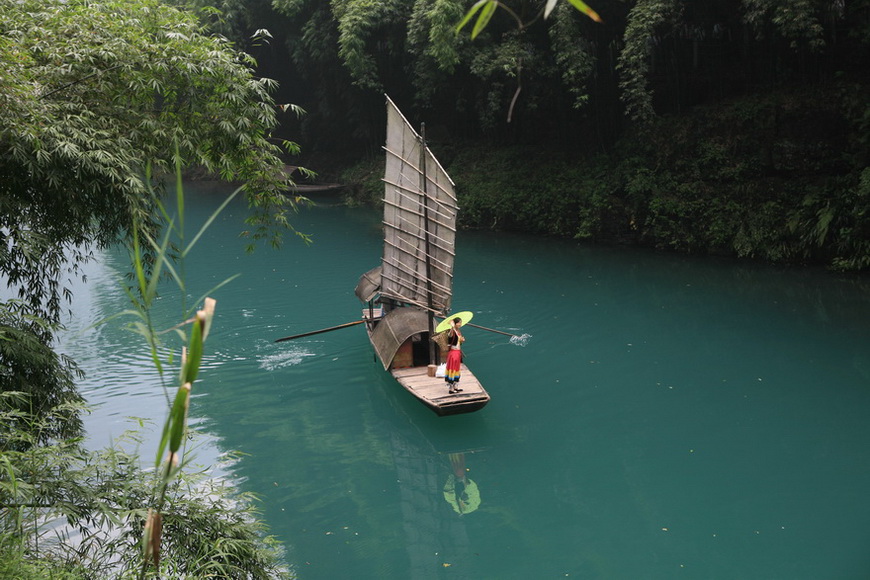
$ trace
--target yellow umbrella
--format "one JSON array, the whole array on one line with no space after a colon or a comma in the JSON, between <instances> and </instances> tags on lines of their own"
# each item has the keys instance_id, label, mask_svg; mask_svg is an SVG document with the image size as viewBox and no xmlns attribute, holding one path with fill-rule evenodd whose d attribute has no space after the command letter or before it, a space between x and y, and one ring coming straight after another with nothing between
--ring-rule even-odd
<instances>
[{"instance_id":1,"label":"yellow umbrella","mask_svg":"<svg viewBox=\"0 0 870 580\"><path fill-rule=\"evenodd\" d=\"M446 319L442 320L435 329L436 333L445 331L449 329L452 321L456 318L460 318L463 325L467 324L473 317L473 313L469 311L464 311L449 315Z\"/></svg>"},{"instance_id":2,"label":"yellow umbrella","mask_svg":"<svg viewBox=\"0 0 870 580\"><path fill-rule=\"evenodd\" d=\"M458 480L452 473L448 478L443 489L443 496L457 514L462 515L473 512L479 507L481 502L480 493L477 485L473 480L464 478ZM464 488L460 491L456 486L461 483Z\"/></svg>"}]
</instances>

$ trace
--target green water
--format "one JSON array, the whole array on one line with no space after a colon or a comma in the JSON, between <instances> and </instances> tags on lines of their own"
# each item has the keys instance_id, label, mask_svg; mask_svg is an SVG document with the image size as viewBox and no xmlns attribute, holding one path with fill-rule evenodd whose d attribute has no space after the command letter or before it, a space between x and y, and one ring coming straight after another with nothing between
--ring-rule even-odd
<instances>
[{"instance_id":1,"label":"green water","mask_svg":"<svg viewBox=\"0 0 870 580\"><path fill-rule=\"evenodd\" d=\"M376 362L360 326L275 345L274 339L357 319L361 307L352 292L360 274L377 264L381 249L380 216L373 211L330 206L328 201L295 217L295 226L316 238L310 248L291 240L281 252L262 248L249 257L237 237L244 208L237 203L215 224L185 267L193 298L233 273L243 276L216 292L218 314L191 412L198 429L207 434L199 457L211 463L231 449L248 455L221 467L243 489L258 493L266 522L285 546L288 565L302 579L370 578L845 579L870 578L870 420L870 284L820 272L682 257L510 235L459 232L453 310L473 310L477 324L529 337L523 344L477 329L467 329L466 361L494 398L486 408L473 414L439 418L401 391ZM65 349L89 371L82 390L99 408L87 423L94 444L102 444L128 427L127 415L163 420L165 398L134 336L112 325L76 334L95 320L127 307L116 279L124 267L123 256L110 254L91 268L89 285L79 289ZM451 453L479 489L480 507L460 516L445 499L443 488L452 475ZM177 321L178 295L167 290L156 316L168 326ZM188 223L200 222L217 200L192 194Z\"/></svg>"}]
</instances>

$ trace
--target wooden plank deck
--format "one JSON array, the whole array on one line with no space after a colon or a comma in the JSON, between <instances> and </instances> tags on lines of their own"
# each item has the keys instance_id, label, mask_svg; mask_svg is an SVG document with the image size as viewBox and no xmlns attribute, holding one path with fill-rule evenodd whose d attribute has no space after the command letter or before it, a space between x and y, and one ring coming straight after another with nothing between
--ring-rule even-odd
<instances>
[{"instance_id":1,"label":"wooden plank deck","mask_svg":"<svg viewBox=\"0 0 870 580\"><path fill-rule=\"evenodd\" d=\"M465 364L461 364L459 387L464 391L453 394L448 393L448 386L443 377L428 377L427 367L414 367L390 370L398 382L416 397L432 408L444 410L450 409L449 413L456 413L477 410L483 406L489 401L490 397L478 380Z\"/></svg>"}]
</instances>

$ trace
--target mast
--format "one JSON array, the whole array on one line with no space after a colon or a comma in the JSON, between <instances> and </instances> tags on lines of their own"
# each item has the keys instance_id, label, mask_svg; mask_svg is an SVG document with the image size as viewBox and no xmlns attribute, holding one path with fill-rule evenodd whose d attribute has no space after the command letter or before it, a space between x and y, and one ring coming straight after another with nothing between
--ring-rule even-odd
<instances>
[{"instance_id":1,"label":"mast","mask_svg":"<svg viewBox=\"0 0 870 580\"><path fill-rule=\"evenodd\" d=\"M426 154L427 148L425 134L425 123L421 123L420 146L421 189L423 196L422 200L423 210L423 220L425 227L425 265L427 288L428 321L429 333L429 365L436 365L434 334L435 327L434 322L434 307L432 277L431 250L431 237L429 215L429 200L427 183Z\"/></svg>"}]
</instances>

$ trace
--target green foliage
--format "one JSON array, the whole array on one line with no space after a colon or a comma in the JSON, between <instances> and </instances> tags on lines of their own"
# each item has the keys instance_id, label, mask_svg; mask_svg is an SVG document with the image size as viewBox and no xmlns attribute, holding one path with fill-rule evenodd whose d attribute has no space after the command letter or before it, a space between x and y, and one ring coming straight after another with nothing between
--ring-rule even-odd
<instances>
[{"instance_id":1,"label":"green foliage","mask_svg":"<svg viewBox=\"0 0 870 580\"><path fill-rule=\"evenodd\" d=\"M416 74L420 75L425 69L422 63L432 66L442 74L452 74L461 61L460 47L461 43L457 41L453 26L462 13L463 5L459 0L436 0L432 2L423 0L415 2L408 24L408 32L409 50L421 60Z\"/></svg>"},{"instance_id":2,"label":"green foliage","mask_svg":"<svg viewBox=\"0 0 870 580\"><path fill-rule=\"evenodd\" d=\"M384 160L383 156L363 159L342 172L340 178L342 183L348 184L344 201L350 205L367 205L378 204L382 202L384 193L384 184L382 180L384 172Z\"/></svg>"},{"instance_id":3,"label":"green foliage","mask_svg":"<svg viewBox=\"0 0 870 580\"><path fill-rule=\"evenodd\" d=\"M472 39L476 38L487 26L495 11L501 3L494 0L479 0L471 8L457 26L457 31L459 31L472 20L476 18L471 34ZM513 16L513 11L508 10Z\"/></svg>"},{"instance_id":4,"label":"green foliage","mask_svg":"<svg viewBox=\"0 0 870 580\"><path fill-rule=\"evenodd\" d=\"M456 126L465 117L491 131L521 106L545 115L551 83L560 81L560 72L553 67L551 50L546 45L546 28L531 38L525 35L526 26L543 15L547 6L542 2L523 3L523 8L536 14L529 23L516 19L517 26L505 29L502 22L495 22L472 42L455 30L468 4L460 0L392 0L388 2L372 2L368 0L337 0L327 3L310 0L274 0L273 5L277 11L291 19L288 41L295 70L308 84L318 111L314 113L324 123L344 123L353 127L352 132L371 138L382 134L382 127L365 126L365 130L357 128L376 119L372 111L359 110L374 102L375 93L408 94L422 107L448 107L442 116L446 124ZM582 101L584 70L588 72L589 62L571 67L562 59L566 83L570 83L578 104ZM507 15L515 13L506 3L483 3L480 11L491 15L500 6ZM572 47L571 39L563 36L563 47ZM518 101L520 86L528 100ZM581 14L565 4L572 17ZM348 131L342 130L338 139L346 139ZM322 126L322 131L335 131L332 127ZM323 139L322 132L312 138Z\"/></svg>"},{"instance_id":5,"label":"green foliage","mask_svg":"<svg viewBox=\"0 0 870 580\"><path fill-rule=\"evenodd\" d=\"M476 38L488 25L496 9L500 7L507 11L517 22L520 28L525 28L529 23L523 22L517 14L504 3L497 0L478 0L468 11L456 27L457 32L462 30L471 20L475 21L471 34L472 39ZM597 13L581 0L567 0L570 5L590 18L596 21L601 20ZM542 10L543 18L548 18L555 8L559 0L547 0L546 4Z\"/></svg>"},{"instance_id":6,"label":"green foliage","mask_svg":"<svg viewBox=\"0 0 870 580\"><path fill-rule=\"evenodd\" d=\"M870 270L870 166L862 171L857 185L852 189L846 189L847 195L843 200L843 206L837 214L838 220L836 224L836 239L837 255L833 259L833 267L844 270Z\"/></svg>"},{"instance_id":7,"label":"green foliage","mask_svg":"<svg viewBox=\"0 0 870 580\"><path fill-rule=\"evenodd\" d=\"M405 21L406 15L400 0L332 0L331 7L338 26L339 56L350 72L355 83L363 87L381 91L381 86L371 44L380 44L391 41L389 36L384 37L378 33L383 29Z\"/></svg>"},{"instance_id":8,"label":"green foliage","mask_svg":"<svg viewBox=\"0 0 870 580\"><path fill-rule=\"evenodd\" d=\"M819 262L840 270L868 270L870 261L870 169L844 170L856 159L863 159L863 108L848 84L843 90L825 94L798 87L714 107L698 108L692 115L652 121L648 130L631 133L609 156L588 157L563 151L531 151L527 148L461 144L447 157L445 166L458 185L461 227L512 230L609 243L636 244L684 252L717 254L779 262ZM359 175L378 175L382 168L373 162L345 175L352 182ZM369 195L379 198L382 192L373 186Z\"/></svg>"},{"instance_id":9,"label":"green foliage","mask_svg":"<svg viewBox=\"0 0 870 580\"><path fill-rule=\"evenodd\" d=\"M791 213L790 229L800 236L808 254L813 250L824 252L830 259L833 267L840 270L870 270L870 168L865 168L856 179L841 178L823 187L814 188L807 191L799 208Z\"/></svg>"},{"instance_id":10,"label":"green foliage","mask_svg":"<svg viewBox=\"0 0 870 580\"><path fill-rule=\"evenodd\" d=\"M617 69L620 74L621 97L626 107L626 114L632 119L640 122L649 121L655 114L652 103L652 96L647 87L649 75L649 65L655 41L659 34L675 25L675 19L679 12L679 3L675 0L639 0L630 11L625 31L625 45L620 55Z\"/></svg>"},{"instance_id":11,"label":"green foliage","mask_svg":"<svg viewBox=\"0 0 870 580\"><path fill-rule=\"evenodd\" d=\"M273 7L288 18L286 35L293 63L292 76L312 113L302 131L323 150L348 146L349 135L357 151L372 152L382 139L381 92L389 92L415 118L435 119L454 135L469 139L482 137L500 142L588 146L595 136L600 147L612 147L626 128L650 122L658 116L683 113L696 106L795 81L816 85L827 85L835 75L860 75L867 67L866 3L832 3L821 0L770 0L699 2L659 0L589 3L571 0L410 0L373 3L362 1L273 0Z\"/></svg>"},{"instance_id":12,"label":"green foliage","mask_svg":"<svg viewBox=\"0 0 870 580\"><path fill-rule=\"evenodd\" d=\"M4 327L4 338L13 339L24 354L14 353L13 360L29 361L37 372L27 368L8 368L6 382L23 389L35 383L46 392L41 407L35 409L29 392L6 392L0 399L0 553L33 577L47 569L56 570L59 578L128 578L169 577L276 578L285 576L276 542L265 535L253 509L253 497L236 493L225 482L207 478L205 469L190 473L188 415L191 391L198 377L204 348L214 314L215 301L205 297L203 309L170 331L186 345L182 351L177 390L160 438L154 469L143 471L137 454L127 451L124 445L141 443L138 436L124 436L114 447L98 452L85 451L80 440L66 437L68 429L81 427L71 403L57 400L75 393L69 373L45 345L24 334L11 334L12 326ZM135 234L131 257L136 282L129 292L134 309L121 314L134 314L131 328L145 339L165 390L164 363L163 331L155 330L150 311L156 298L160 274L166 269L185 295L183 260L224 206L208 218L198 233L188 240L184 227L184 198L179 165L174 219L158 198L154 204L168 220L167 235L159 242L145 234L146 245L156 259L148 273L143 266L144 252ZM42 522L63 519L67 526L59 540L46 546ZM179 261L170 262L167 252L170 237L175 238ZM189 310L182 304L183 321Z\"/></svg>"},{"instance_id":13,"label":"green foliage","mask_svg":"<svg viewBox=\"0 0 870 580\"><path fill-rule=\"evenodd\" d=\"M595 60L593 55L594 45L588 40L580 23L575 16L575 12L569 9L564 4L555 10L553 24L549 29L549 33L556 63L559 67L564 85L574 98L574 108L581 108L588 102L587 81L591 78L594 68Z\"/></svg>"},{"instance_id":14,"label":"green foliage","mask_svg":"<svg viewBox=\"0 0 870 580\"><path fill-rule=\"evenodd\" d=\"M769 25L779 35L789 41L792 48L799 48L802 42L814 50L818 50L824 47L823 28L817 16L826 12L839 10L829 2L816 0L743 0L744 11L743 16L744 20L754 28L759 36L763 36Z\"/></svg>"},{"instance_id":15,"label":"green foliage","mask_svg":"<svg viewBox=\"0 0 870 580\"><path fill-rule=\"evenodd\" d=\"M0 457L0 575L5 578L52 578L63 579L110 578L131 579L140 576L139 544L154 483L154 473L141 469L138 456L124 447L138 444L138 436L131 433L121 437L114 446L97 452L85 450L78 441L65 441L31 447L27 452L4 449ZM160 577L273 579L287 577L281 564L278 544L265 534L262 525L257 522L253 495L236 493L225 481L208 479L202 469L179 474L162 528ZM41 521L59 520L68 527L52 532L40 528ZM12 412L0 402L0 420L6 420ZM17 431L18 438L29 439L30 431ZM3 575L4 570L14 570L16 575Z\"/></svg>"},{"instance_id":16,"label":"green foliage","mask_svg":"<svg viewBox=\"0 0 870 580\"><path fill-rule=\"evenodd\" d=\"M174 498L178 491L170 492L170 486L179 476L188 459L183 448L188 435L188 416L191 392L199 373L204 347L214 315L215 299L204 297L204 306L192 318L182 302L182 319L188 319L174 328L183 344L177 390L162 431L155 460L156 488L150 501L141 541L143 556L140 578L145 578L152 564L156 570L160 571L163 535L179 515L175 509ZM185 200L181 176L181 165L176 162L176 215L174 219L160 200L156 199L155 204L168 223L167 231L162 243L147 237L149 248L155 257L155 263L147 277L143 266L144 256L135 238L131 258L136 278L135 290L128 290L134 309L126 313L134 316L133 328L145 339L166 390L159 353L160 339L152 321L151 309L157 294L158 283L164 266L184 296L188 291L183 274L185 259L203 233L238 192L237 190L208 218L194 237L188 241L185 228ZM209 566L218 561L227 561L229 566L235 566L234 552L218 556L211 552L207 561ZM177 238L178 256L176 263L171 262L167 250L172 237ZM197 563L196 555L184 550L184 557L174 565L187 566L191 558ZM189 336L182 328L191 324Z\"/></svg>"},{"instance_id":17,"label":"green foliage","mask_svg":"<svg viewBox=\"0 0 870 580\"><path fill-rule=\"evenodd\" d=\"M0 396L8 407L17 410L17 415L10 411L7 421L0 423L0 447L18 448L29 443L13 440L13 433L28 427L32 416L39 416L45 419L39 423L39 430L34 432L35 443L43 443L59 437L73 437L80 434L82 426L77 407L82 400L75 387L74 378L81 376L73 361L62 355L57 354L52 348L52 337L56 327L35 316L26 314L26 309L18 300L0 303Z\"/></svg>"},{"instance_id":18,"label":"green foliage","mask_svg":"<svg viewBox=\"0 0 870 580\"><path fill-rule=\"evenodd\" d=\"M488 44L478 49L469 64L469 72L482 82L481 101L477 105L477 114L483 128L493 129L501 119L500 114L504 107L499 104L513 101L512 95L518 95L521 85L518 84L523 70L536 70L536 64L540 64L535 57L535 52L524 35L519 33L505 34L501 42L497 44ZM513 112L513 106L508 109L509 117Z\"/></svg>"},{"instance_id":19,"label":"green foliage","mask_svg":"<svg viewBox=\"0 0 870 580\"><path fill-rule=\"evenodd\" d=\"M445 79L455 75L462 66L470 47L454 33L454 24L461 15L465 5L460 0L420 0L415 2L407 27L407 50L412 61L412 78L416 93L416 100L422 104L428 104L436 99Z\"/></svg>"},{"instance_id":20,"label":"green foliage","mask_svg":"<svg viewBox=\"0 0 870 580\"><path fill-rule=\"evenodd\" d=\"M259 35L252 33L266 20L271 28L275 21L263 17L270 13L271 0L164 0L164 4L172 5L194 12L210 31L223 35L241 47L252 47L262 40L257 39Z\"/></svg>"},{"instance_id":21,"label":"green foliage","mask_svg":"<svg viewBox=\"0 0 870 580\"><path fill-rule=\"evenodd\" d=\"M250 220L251 236L276 240L292 206L282 194L281 149L268 138L277 121L277 110L269 94L273 82L253 76L251 57L235 50L224 38L208 35L192 16L154 0L121 1L109 0L48 4L35 0L0 0L0 64L5 72L0 87L0 221L6 251L0 254L0 272L27 297L32 310L57 318L62 290L60 279L69 258L72 270L87 257L88 243L103 247L131 235L135 227L153 230L153 200L142 177L148 161L158 174L171 170L177 157L185 167L200 166L224 179L244 182L249 202L256 210Z\"/></svg>"},{"instance_id":22,"label":"green foliage","mask_svg":"<svg viewBox=\"0 0 870 580\"><path fill-rule=\"evenodd\" d=\"M227 180L240 181L253 212L251 237L278 240L294 202L281 194L286 188L280 147L269 138L279 109L268 95L274 84L253 74L254 61L221 37L208 35L193 16L154 0L118 1L72 1L51 5L35 0L0 0L0 238L0 274L23 299L0 305L0 504L0 559L20 565L22 575L73 578L146 576L151 563L161 576L186 577L272 578L282 574L272 542L263 540L247 497L234 497L217 483L184 473L189 393L196 378L214 306L209 301L195 317L189 338L180 326L174 329L187 345L182 357L179 388L160 445L171 454L156 472L142 472L137 457L115 447L102 454L86 452L75 437L81 429L79 399L72 382L76 366L50 349L63 298L70 297L62 279L65 274L76 275L93 247L105 247L125 239L133 246L135 283L133 328L145 336L165 389L159 339L149 314L161 274L168 273L184 291L183 274L167 259L174 248L182 259L200 237L184 238L184 204L179 185L176 221L169 217L152 185L174 169L180 184L181 167L200 167ZM43 546L43 521L61 517L78 533L76 545ZM158 243L157 232L164 219L170 232ZM296 151L295 144L284 142L284 150Z\"/></svg>"},{"instance_id":23,"label":"green foliage","mask_svg":"<svg viewBox=\"0 0 870 580\"><path fill-rule=\"evenodd\" d=\"M531 156L522 149L464 149L447 169L459 185L461 223L464 227L492 229L521 230L540 234L583 239L599 238L604 230L603 224L613 210L610 192L614 185L606 168L606 160L596 159L594 163L582 164L567 156L558 154Z\"/></svg>"}]
</instances>

